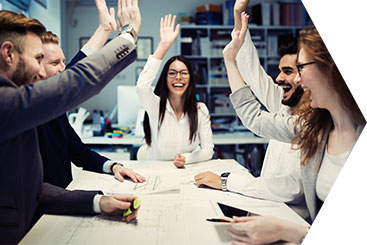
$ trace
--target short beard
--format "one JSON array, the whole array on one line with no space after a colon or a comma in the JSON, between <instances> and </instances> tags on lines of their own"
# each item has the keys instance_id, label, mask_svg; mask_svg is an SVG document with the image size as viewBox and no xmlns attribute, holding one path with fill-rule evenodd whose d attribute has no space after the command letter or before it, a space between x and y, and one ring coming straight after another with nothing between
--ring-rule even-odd
<instances>
[{"instance_id":1,"label":"short beard","mask_svg":"<svg viewBox=\"0 0 367 245\"><path fill-rule=\"evenodd\" d=\"M26 72L26 68L24 60L23 60L20 56L19 61L13 75L12 80L13 82L19 86L30 84L32 81L31 75L30 74Z\"/></svg>"},{"instance_id":2,"label":"short beard","mask_svg":"<svg viewBox=\"0 0 367 245\"><path fill-rule=\"evenodd\" d=\"M292 107L296 106L299 102L304 92L303 88L300 86L298 86L295 90L294 92L288 100L282 100L282 104L287 106Z\"/></svg>"}]
</instances>

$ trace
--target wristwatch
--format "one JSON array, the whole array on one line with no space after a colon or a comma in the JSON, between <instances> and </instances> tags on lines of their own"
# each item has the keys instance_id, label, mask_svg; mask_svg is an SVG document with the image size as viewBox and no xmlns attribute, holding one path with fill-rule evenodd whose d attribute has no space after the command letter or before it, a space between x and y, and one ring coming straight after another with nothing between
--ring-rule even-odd
<instances>
[{"instance_id":1,"label":"wristwatch","mask_svg":"<svg viewBox=\"0 0 367 245\"><path fill-rule=\"evenodd\" d=\"M113 168L115 165L119 165L123 167L123 164L118 162L113 162L110 167L110 172L113 176L114 175Z\"/></svg>"},{"instance_id":2,"label":"wristwatch","mask_svg":"<svg viewBox=\"0 0 367 245\"><path fill-rule=\"evenodd\" d=\"M227 186L227 181L228 177L230 174L230 172L224 172L226 173L222 173L221 176L221 185L222 191L228 191Z\"/></svg>"},{"instance_id":3,"label":"wristwatch","mask_svg":"<svg viewBox=\"0 0 367 245\"><path fill-rule=\"evenodd\" d=\"M119 28L119 35L123 33L129 33L133 38L136 43L137 38L137 34L132 25L130 24L126 24L128 25L125 25Z\"/></svg>"}]
</instances>

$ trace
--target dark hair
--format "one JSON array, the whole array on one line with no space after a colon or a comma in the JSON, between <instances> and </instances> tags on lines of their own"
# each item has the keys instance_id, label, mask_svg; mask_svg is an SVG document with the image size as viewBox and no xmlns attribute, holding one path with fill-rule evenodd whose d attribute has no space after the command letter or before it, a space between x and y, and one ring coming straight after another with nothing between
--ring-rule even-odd
<instances>
[{"instance_id":1,"label":"dark hair","mask_svg":"<svg viewBox=\"0 0 367 245\"><path fill-rule=\"evenodd\" d=\"M290 55L297 54L298 50L298 48L297 39L293 37L289 37L289 36L285 38L281 41L281 44L279 48L278 49L278 53L280 57L281 57L285 55Z\"/></svg>"},{"instance_id":2,"label":"dark hair","mask_svg":"<svg viewBox=\"0 0 367 245\"><path fill-rule=\"evenodd\" d=\"M0 46L6 41L10 41L14 44L14 48L20 53L22 53L24 47L23 42L23 38L28 32L32 32L40 37L46 30L44 26L36 19L27 17L22 14L3 10L5 11L0 11Z\"/></svg>"},{"instance_id":3,"label":"dark hair","mask_svg":"<svg viewBox=\"0 0 367 245\"><path fill-rule=\"evenodd\" d=\"M169 59L164 66L161 74L154 90L154 94L160 97L159 110L159 123L158 130L164 119L169 91L167 84L167 74L170 66L173 62L177 60L183 62L186 66L189 72L190 76L190 81L187 89L184 95L184 113L187 113L188 115L190 126L190 136L189 138L191 143L195 139L198 128L197 100L195 95L196 89L196 77L193 71L191 63L184 56L180 55L178 56L174 56ZM144 125L145 140L146 144L150 146L152 141L151 136L151 132L148 113L145 113L143 127Z\"/></svg>"},{"instance_id":4,"label":"dark hair","mask_svg":"<svg viewBox=\"0 0 367 245\"><path fill-rule=\"evenodd\" d=\"M341 104L348 113L354 123L358 125L365 124L365 120L359 108L338 69L320 35L314 27L313 29L305 29L300 32L299 43L299 50L302 49L316 61L319 69L329 77L328 82L338 95ZM300 110L299 115L298 123L303 122L300 132L295 137L292 142L293 145L298 144L296 149L300 149L305 158L301 161L303 165L320 150L320 144L321 136L325 134L327 129L332 121L331 115L328 110L319 108L312 108L308 106Z\"/></svg>"}]
</instances>

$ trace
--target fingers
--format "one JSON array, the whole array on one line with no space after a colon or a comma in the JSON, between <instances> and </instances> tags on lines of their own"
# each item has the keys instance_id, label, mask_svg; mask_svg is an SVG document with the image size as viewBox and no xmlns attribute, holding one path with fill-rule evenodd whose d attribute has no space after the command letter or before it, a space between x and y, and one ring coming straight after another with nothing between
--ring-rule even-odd
<instances>
[{"instance_id":1,"label":"fingers","mask_svg":"<svg viewBox=\"0 0 367 245\"><path fill-rule=\"evenodd\" d=\"M128 223L132 220L136 218L137 216L138 210L140 209L140 205L136 210L134 210L132 214L128 215L127 217L123 217L122 220L127 222Z\"/></svg>"},{"instance_id":2,"label":"fingers","mask_svg":"<svg viewBox=\"0 0 367 245\"><path fill-rule=\"evenodd\" d=\"M140 183L142 183L146 181L145 177L139 174L137 174L137 178Z\"/></svg>"},{"instance_id":3,"label":"fingers","mask_svg":"<svg viewBox=\"0 0 367 245\"><path fill-rule=\"evenodd\" d=\"M124 180L124 179L120 172L118 171L116 171L116 173L114 175L115 178L121 182L125 181Z\"/></svg>"},{"instance_id":4,"label":"fingers","mask_svg":"<svg viewBox=\"0 0 367 245\"><path fill-rule=\"evenodd\" d=\"M252 220L255 219L255 216L251 217L252 216L248 216L240 217L234 216L233 218L235 222L247 222Z\"/></svg>"},{"instance_id":5,"label":"fingers","mask_svg":"<svg viewBox=\"0 0 367 245\"><path fill-rule=\"evenodd\" d=\"M127 202L129 203L129 207L128 205L129 208L131 202L135 200L137 198L136 196L128 195L112 195L114 196L110 196L117 200L123 202Z\"/></svg>"},{"instance_id":6,"label":"fingers","mask_svg":"<svg viewBox=\"0 0 367 245\"><path fill-rule=\"evenodd\" d=\"M244 242L251 243L251 242L250 238L246 235L244 235L246 234L240 235L236 233L231 230L227 229L229 230L226 230L226 233L230 236L235 240L240 242Z\"/></svg>"}]
</instances>

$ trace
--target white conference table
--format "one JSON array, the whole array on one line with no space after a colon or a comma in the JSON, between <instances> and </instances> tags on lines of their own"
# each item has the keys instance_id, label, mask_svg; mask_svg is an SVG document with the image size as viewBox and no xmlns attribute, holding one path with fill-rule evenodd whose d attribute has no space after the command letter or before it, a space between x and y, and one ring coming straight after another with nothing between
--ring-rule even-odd
<instances>
[{"instance_id":1,"label":"white conference table","mask_svg":"<svg viewBox=\"0 0 367 245\"><path fill-rule=\"evenodd\" d=\"M207 188L197 188L193 177L198 173L209 170L218 173L226 171L237 172L243 172L245 176L252 178L245 168L233 160L213 160L189 165L182 169L175 168L171 161L123 161L128 166L142 174L148 179L147 183L141 184L135 184L129 181L119 182L110 175L82 171L70 185L68 189L80 189L101 190L105 193L130 193L139 196L142 201L136 221L128 224L120 221L120 217L114 217L102 215L92 216L78 216L44 215L28 233L19 244L158 244L230 244L230 239L225 232L231 225L227 223L216 223L205 221L209 218L224 216L216 203L219 202L262 215L271 215L286 219L298 224L307 225L304 220L284 204L270 201L256 199L229 192L224 192Z\"/></svg>"},{"instance_id":2,"label":"white conference table","mask_svg":"<svg viewBox=\"0 0 367 245\"><path fill-rule=\"evenodd\" d=\"M251 132L239 132L235 133L213 133L213 143L216 145L225 145L246 144L266 144L270 140L263 138L254 136ZM90 145L141 145L145 143L144 138L135 136L131 134L127 134L120 138L111 138L100 136L102 137L81 137L83 143Z\"/></svg>"}]
</instances>

